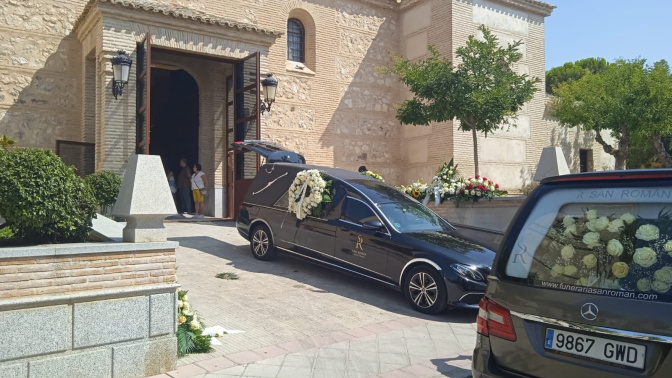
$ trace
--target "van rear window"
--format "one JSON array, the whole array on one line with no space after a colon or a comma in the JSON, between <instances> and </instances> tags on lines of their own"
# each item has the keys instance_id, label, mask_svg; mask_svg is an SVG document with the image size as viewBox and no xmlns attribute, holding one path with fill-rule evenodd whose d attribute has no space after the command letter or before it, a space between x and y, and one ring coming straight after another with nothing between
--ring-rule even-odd
<instances>
[{"instance_id":1,"label":"van rear window","mask_svg":"<svg viewBox=\"0 0 672 378\"><path fill-rule=\"evenodd\" d=\"M592 190L558 189L542 197L526 221L507 260L505 272L507 276L525 280L531 285L560 290L643 300L659 300L670 301L672 295L672 187L654 188L627 188Z\"/></svg>"}]
</instances>

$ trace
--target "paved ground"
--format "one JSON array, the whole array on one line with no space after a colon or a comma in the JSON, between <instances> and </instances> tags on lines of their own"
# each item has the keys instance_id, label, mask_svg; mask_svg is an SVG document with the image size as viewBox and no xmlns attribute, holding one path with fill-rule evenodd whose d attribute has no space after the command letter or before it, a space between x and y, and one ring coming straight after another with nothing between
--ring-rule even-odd
<instances>
[{"instance_id":1,"label":"paved ground","mask_svg":"<svg viewBox=\"0 0 672 378\"><path fill-rule=\"evenodd\" d=\"M426 316L412 310L399 293L374 283L327 269L283 255L273 262L258 261L252 257L247 242L239 236L232 222L167 223L170 239L180 242L177 258L179 283L189 292L190 301L208 326L220 325L227 329L244 330L241 334L224 335L213 353L188 356L179 360L178 369L160 377L340 377L470 377L470 354L475 341L475 312L459 310L436 316ZM237 273L239 280L222 280L214 277L221 272Z\"/></svg>"}]
</instances>

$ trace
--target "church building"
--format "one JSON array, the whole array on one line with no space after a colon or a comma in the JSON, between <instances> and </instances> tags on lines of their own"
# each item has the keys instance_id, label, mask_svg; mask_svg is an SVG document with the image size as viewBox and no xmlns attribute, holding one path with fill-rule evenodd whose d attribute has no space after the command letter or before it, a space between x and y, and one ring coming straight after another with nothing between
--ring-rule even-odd
<instances>
[{"instance_id":1,"label":"church building","mask_svg":"<svg viewBox=\"0 0 672 378\"><path fill-rule=\"evenodd\" d=\"M18 146L51 149L84 174L103 169L123 173L130 155L137 153L160 155L167 170L178 171L181 157L201 164L209 180L206 215L231 218L261 161L255 154L235 150L235 141L258 139L274 142L304 155L308 163L356 170L362 164L396 186L422 178L428 182L442 163L454 159L466 175L473 171L472 134L459 131L457 122L436 123L429 126L401 125L396 119L396 106L410 94L396 78L381 72L379 68L389 64L391 51L417 61L429 56L428 45L450 58L482 24L490 28L504 45L520 39L523 58L513 69L542 79L537 93L518 115L517 127L508 127L479 140L481 173L514 192L531 181L543 147L560 146L572 171L604 169L614 164L589 134L562 127L546 115L544 23L555 7L536 0L0 0L0 133L17 140ZM267 102L262 89L263 80L278 81L273 102Z\"/></svg>"}]
</instances>

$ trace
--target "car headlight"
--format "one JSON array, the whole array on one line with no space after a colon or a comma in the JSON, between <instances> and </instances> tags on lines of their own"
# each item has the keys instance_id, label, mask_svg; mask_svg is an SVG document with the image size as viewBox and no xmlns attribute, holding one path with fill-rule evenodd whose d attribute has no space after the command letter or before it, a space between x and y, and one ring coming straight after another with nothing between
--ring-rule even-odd
<instances>
[{"instance_id":1,"label":"car headlight","mask_svg":"<svg viewBox=\"0 0 672 378\"><path fill-rule=\"evenodd\" d=\"M482 274L474 267L468 265L456 263L455 264L451 264L451 268L455 270L458 274L466 278L476 281L485 282L486 280Z\"/></svg>"}]
</instances>

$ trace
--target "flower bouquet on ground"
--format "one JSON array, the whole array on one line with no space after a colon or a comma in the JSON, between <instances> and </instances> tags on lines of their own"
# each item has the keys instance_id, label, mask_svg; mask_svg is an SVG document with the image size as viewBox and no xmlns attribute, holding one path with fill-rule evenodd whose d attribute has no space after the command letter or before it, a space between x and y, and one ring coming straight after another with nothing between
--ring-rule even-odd
<instances>
[{"instance_id":1,"label":"flower bouquet on ground","mask_svg":"<svg viewBox=\"0 0 672 378\"><path fill-rule=\"evenodd\" d=\"M382 182L384 182L384 180L382 176L371 171L367 171L369 170L362 172L361 173L361 174L369 176L378 180Z\"/></svg>"},{"instance_id":2,"label":"flower bouquet on ground","mask_svg":"<svg viewBox=\"0 0 672 378\"><path fill-rule=\"evenodd\" d=\"M177 331L178 351L178 356L182 357L187 354L196 353L207 353L212 350L211 343L211 336L203 335L203 329L205 326L201 319L199 319L188 300L187 291L178 290L178 315L177 319L178 327Z\"/></svg>"},{"instance_id":3,"label":"flower bouquet on ground","mask_svg":"<svg viewBox=\"0 0 672 378\"><path fill-rule=\"evenodd\" d=\"M473 178L468 178L462 182L462 186L455 197L456 201L462 201L469 202L467 201L477 202L482 199L492 200L494 198L504 196L508 194L506 191L501 190L498 184L484 177L477 175Z\"/></svg>"},{"instance_id":4,"label":"flower bouquet on ground","mask_svg":"<svg viewBox=\"0 0 672 378\"><path fill-rule=\"evenodd\" d=\"M458 174L457 167L454 163L453 159L448 163L444 163L437 172L436 176L434 176L432 181L433 191L432 198L437 205L453 198L458 193L462 186L462 180Z\"/></svg>"},{"instance_id":5,"label":"flower bouquet on ground","mask_svg":"<svg viewBox=\"0 0 672 378\"><path fill-rule=\"evenodd\" d=\"M319 217L322 213L325 207L332 202L333 190L333 182L327 179L325 175L317 170L305 170L298 173L295 179L289 189L289 211L296 216L299 220L303 219L307 216Z\"/></svg>"}]
</instances>

